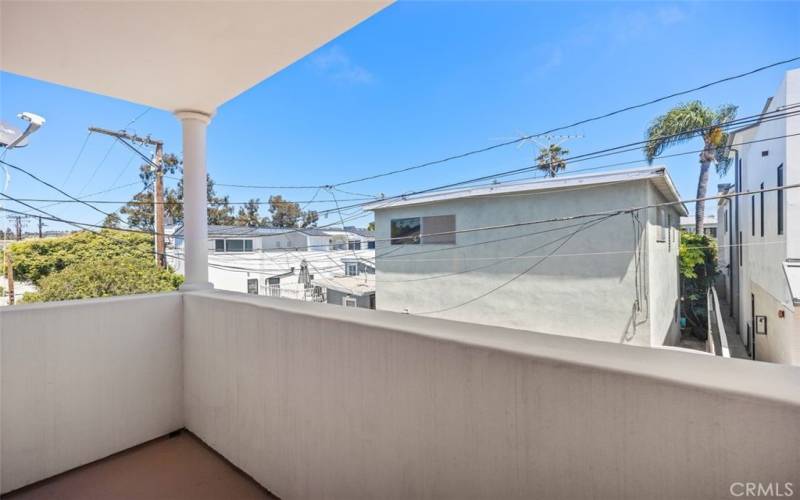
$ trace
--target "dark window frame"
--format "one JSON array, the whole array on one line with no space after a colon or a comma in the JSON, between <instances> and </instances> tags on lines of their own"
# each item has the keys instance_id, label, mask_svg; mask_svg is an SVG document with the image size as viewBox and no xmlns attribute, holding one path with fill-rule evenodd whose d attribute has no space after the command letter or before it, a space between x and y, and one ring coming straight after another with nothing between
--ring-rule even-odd
<instances>
[{"instance_id":1,"label":"dark window frame","mask_svg":"<svg viewBox=\"0 0 800 500\"><path fill-rule=\"evenodd\" d=\"M755 228L756 224L755 219L755 195L751 195L751 236L755 236Z\"/></svg>"},{"instance_id":2,"label":"dark window frame","mask_svg":"<svg viewBox=\"0 0 800 500\"><path fill-rule=\"evenodd\" d=\"M765 187L763 181L760 186L761 191L760 194L760 236L764 238L765 232L764 224L765 226L764 215L765 202L764 197L764 191L763 191Z\"/></svg>"},{"instance_id":3,"label":"dark window frame","mask_svg":"<svg viewBox=\"0 0 800 500\"><path fill-rule=\"evenodd\" d=\"M784 235L784 189L778 189L777 192L777 235ZM782 188L784 185L784 166L782 164L777 167L777 187Z\"/></svg>"}]
</instances>

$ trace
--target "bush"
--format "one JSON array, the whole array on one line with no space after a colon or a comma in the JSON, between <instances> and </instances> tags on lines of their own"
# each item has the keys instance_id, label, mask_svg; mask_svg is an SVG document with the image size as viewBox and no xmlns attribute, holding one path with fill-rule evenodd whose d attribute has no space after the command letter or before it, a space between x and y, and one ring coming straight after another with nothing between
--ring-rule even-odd
<instances>
[{"instance_id":1,"label":"bush","mask_svg":"<svg viewBox=\"0 0 800 500\"><path fill-rule=\"evenodd\" d=\"M177 289L183 281L183 277L168 269L160 269L152 262L143 262L141 258L127 256L117 259L94 260L72 265L67 268L49 275L40 281L38 292L26 293L23 297L23 302L37 302L79 299L169 291Z\"/></svg>"},{"instance_id":2,"label":"bush","mask_svg":"<svg viewBox=\"0 0 800 500\"><path fill-rule=\"evenodd\" d=\"M64 300L158 292L174 290L183 282L183 278L170 269L160 269L155 262L152 237L145 234L105 230L100 233L84 232L75 233L68 236L18 242L9 246L13 257L15 278L19 281L31 281L39 288L38 292L26 293L20 302L35 302Z\"/></svg>"},{"instance_id":3,"label":"bush","mask_svg":"<svg viewBox=\"0 0 800 500\"><path fill-rule=\"evenodd\" d=\"M83 231L64 236L40 239L31 239L13 243L9 247L13 257L15 279L19 281L29 281L38 286L43 278L77 263L84 263L91 260L116 259L133 255L154 263L152 237L146 234L107 230L103 230L99 233Z\"/></svg>"},{"instance_id":4,"label":"bush","mask_svg":"<svg viewBox=\"0 0 800 500\"><path fill-rule=\"evenodd\" d=\"M717 251L716 240L704 235L681 231L680 254L680 271L682 279L682 296L684 313L699 338L705 339L707 326L707 292L718 272L717 265Z\"/></svg>"}]
</instances>

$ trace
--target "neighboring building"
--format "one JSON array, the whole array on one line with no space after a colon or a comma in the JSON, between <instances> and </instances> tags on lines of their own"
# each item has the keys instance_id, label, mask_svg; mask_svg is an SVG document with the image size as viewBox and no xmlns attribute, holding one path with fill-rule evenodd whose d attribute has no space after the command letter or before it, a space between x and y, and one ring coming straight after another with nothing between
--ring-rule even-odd
<instances>
[{"instance_id":1,"label":"neighboring building","mask_svg":"<svg viewBox=\"0 0 800 500\"><path fill-rule=\"evenodd\" d=\"M687 213L664 166L558 178L534 182L505 184L392 201L383 200L364 207L375 212L378 243L376 253L378 308L471 322L622 343L655 346L676 344L679 334L678 219ZM524 222L611 211L674 201L672 206L631 213L534 224L519 224ZM507 226L490 230L477 229L494 226Z\"/></svg>"},{"instance_id":2,"label":"neighboring building","mask_svg":"<svg viewBox=\"0 0 800 500\"><path fill-rule=\"evenodd\" d=\"M208 230L209 280L219 289L267 296L350 305L352 301L339 298L342 294L356 296L358 307L370 307L374 302L374 234L357 228L331 229L252 228L248 227L211 225ZM182 227L168 231L167 245L171 256L167 261L178 273L183 273L183 248ZM347 272L351 265L346 262L356 263L355 271L370 275L371 287L355 286Z\"/></svg>"},{"instance_id":3,"label":"neighboring building","mask_svg":"<svg viewBox=\"0 0 800 500\"><path fill-rule=\"evenodd\" d=\"M719 225L717 232L718 266L719 274L716 287L719 295L729 303L729 311L723 311L733 316L737 302L731 298L736 296L736 288L738 284L738 249L735 243L735 207L736 197L730 196L717 200L717 218ZM718 196L730 195L735 192L735 184L718 184Z\"/></svg>"},{"instance_id":4,"label":"neighboring building","mask_svg":"<svg viewBox=\"0 0 800 500\"><path fill-rule=\"evenodd\" d=\"M739 332L754 359L800 365L800 238L800 191L795 188L784 191L772 191L733 197L724 204L732 213L731 223L736 251L728 257L738 259L731 268L732 295ZM733 147L735 186L739 192L755 191L800 183L800 136L800 116L766 119L773 113L781 111L800 102L800 68L787 72L775 95L766 101L761 121L730 133L729 142Z\"/></svg>"},{"instance_id":5,"label":"neighboring building","mask_svg":"<svg viewBox=\"0 0 800 500\"><path fill-rule=\"evenodd\" d=\"M332 276L321 276L313 280L314 284L326 289L325 301L328 303L353 307L376 309L375 274L374 261L362 256L350 256L341 258L344 268L344 273L337 273Z\"/></svg>"},{"instance_id":6,"label":"neighboring building","mask_svg":"<svg viewBox=\"0 0 800 500\"><path fill-rule=\"evenodd\" d=\"M706 215L704 218L704 234L711 238L716 238L718 233L718 223L716 215ZM680 218L680 229L683 231L694 233L696 227L694 214L690 216L685 216Z\"/></svg>"}]
</instances>

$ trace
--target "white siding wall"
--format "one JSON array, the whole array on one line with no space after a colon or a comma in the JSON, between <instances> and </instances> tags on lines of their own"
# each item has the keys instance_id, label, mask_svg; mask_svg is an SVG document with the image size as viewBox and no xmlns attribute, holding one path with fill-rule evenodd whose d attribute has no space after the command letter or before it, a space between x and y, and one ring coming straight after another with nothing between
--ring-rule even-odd
<instances>
[{"instance_id":1,"label":"white siding wall","mask_svg":"<svg viewBox=\"0 0 800 500\"><path fill-rule=\"evenodd\" d=\"M642 264L646 266L648 295L644 305L649 308L651 336L650 346L677 345L680 336L679 316L676 312L680 294L679 279L679 245L680 241L679 222L680 213L675 207L663 207L664 213L670 226L666 232L666 241L660 241L663 234L660 230L657 209L650 209L641 218L647 218L648 226L645 257ZM651 184L648 190L650 204L659 204L667 202L666 198Z\"/></svg>"},{"instance_id":2,"label":"white siding wall","mask_svg":"<svg viewBox=\"0 0 800 500\"><path fill-rule=\"evenodd\" d=\"M756 299L755 314L767 316L769 335L785 336L785 339L774 339L756 336L756 356L761 360L790 362L800 365L800 345L798 329L788 317L794 314L790 293L781 263L787 258L800 258L800 189L790 189L785 192L785 214L784 235L777 235L777 193L764 193L764 237L761 236L761 219L760 194L755 194L755 210L753 214L750 196L740 197L740 227L743 237L743 264L741 280L739 328L744 337L749 324L752 329L751 293ZM742 190L758 190L763 181L765 188L774 188L777 183L777 167L784 164L784 185L800 183L800 138L796 137L743 146L741 150L742 162ZM773 111L782 106L800 102L800 69L786 72L786 78L777 91L767 111ZM753 132L751 141L800 132L800 116L763 123ZM779 310L785 311L786 318L779 318ZM755 220L755 236L751 229Z\"/></svg>"}]
</instances>

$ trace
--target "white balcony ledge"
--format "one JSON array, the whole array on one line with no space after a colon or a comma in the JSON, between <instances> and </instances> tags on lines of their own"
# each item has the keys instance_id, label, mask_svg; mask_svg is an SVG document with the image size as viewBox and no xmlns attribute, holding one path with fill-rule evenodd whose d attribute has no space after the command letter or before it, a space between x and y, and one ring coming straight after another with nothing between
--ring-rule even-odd
<instances>
[{"instance_id":1,"label":"white balcony ledge","mask_svg":"<svg viewBox=\"0 0 800 500\"><path fill-rule=\"evenodd\" d=\"M280 498L426 497L523 498L728 498L730 484L737 481L800 482L800 372L799 368L588 341L434 319L214 291L205 291L11 307L0 311L2 492L10 491L185 427Z\"/></svg>"}]
</instances>

